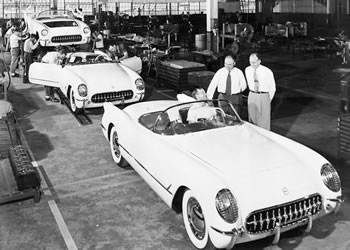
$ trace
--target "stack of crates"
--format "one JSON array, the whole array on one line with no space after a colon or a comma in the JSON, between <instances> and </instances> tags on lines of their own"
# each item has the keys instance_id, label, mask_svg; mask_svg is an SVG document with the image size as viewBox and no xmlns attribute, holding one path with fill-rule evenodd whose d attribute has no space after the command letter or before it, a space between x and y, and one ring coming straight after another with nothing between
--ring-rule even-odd
<instances>
[{"instance_id":1,"label":"stack of crates","mask_svg":"<svg viewBox=\"0 0 350 250\"><path fill-rule=\"evenodd\" d=\"M159 85L163 85L170 88L177 90L179 93L185 90L189 90L188 79L188 73L195 71L205 71L206 67L205 65L200 63L184 60L171 60L167 61L160 61L157 64L157 80Z\"/></svg>"},{"instance_id":2,"label":"stack of crates","mask_svg":"<svg viewBox=\"0 0 350 250\"><path fill-rule=\"evenodd\" d=\"M17 132L16 125L16 120L15 115L12 109L12 105L8 102L6 101L0 100L0 158L7 158L8 156L8 152L10 147L21 144L20 143L19 136Z\"/></svg>"},{"instance_id":3,"label":"stack of crates","mask_svg":"<svg viewBox=\"0 0 350 250\"><path fill-rule=\"evenodd\" d=\"M350 81L350 77L347 77L340 82L341 92L339 103L339 114L337 123L338 141L338 157L341 159L350 160L350 90L349 85Z\"/></svg>"}]
</instances>

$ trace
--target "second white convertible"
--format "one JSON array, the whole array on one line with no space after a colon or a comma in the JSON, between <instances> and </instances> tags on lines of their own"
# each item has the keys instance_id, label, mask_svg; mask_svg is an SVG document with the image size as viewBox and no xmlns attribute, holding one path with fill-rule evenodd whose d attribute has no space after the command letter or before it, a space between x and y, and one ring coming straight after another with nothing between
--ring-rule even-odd
<instances>
[{"instance_id":1,"label":"second white convertible","mask_svg":"<svg viewBox=\"0 0 350 250\"><path fill-rule=\"evenodd\" d=\"M59 65L36 62L30 66L29 75L29 79L31 83L60 88L63 93L69 99L71 108L73 112L79 112L86 108L102 107L103 103L107 101L117 105L123 103L129 103L141 101L145 95L145 84L142 78L135 70L139 72L142 67L141 59L137 57L133 57L120 62L112 61L104 56L89 52L77 52L68 56L67 61L64 65Z\"/></svg>"}]
</instances>

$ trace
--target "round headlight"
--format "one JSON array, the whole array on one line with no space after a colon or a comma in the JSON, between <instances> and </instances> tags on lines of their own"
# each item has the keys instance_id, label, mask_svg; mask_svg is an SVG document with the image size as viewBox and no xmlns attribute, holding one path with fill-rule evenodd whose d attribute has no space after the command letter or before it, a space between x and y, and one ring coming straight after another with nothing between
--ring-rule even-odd
<instances>
[{"instance_id":1,"label":"round headlight","mask_svg":"<svg viewBox=\"0 0 350 250\"><path fill-rule=\"evenodd\" d=\"M230 191L230 190L226 189L222 189L217 193L216 198L216 208L219 214L225 221L229 223L233 223L237 221L238 217L238 209L237 202L235 198Z\"/></svg>"},{"instance_id":2,"label":"round headlight","mask_svg":"<svg viewBox=\"0 0 350 250\"><path fill-rule=\"evenodd\" d=\"M78 87L78 94L82 97L86 97L87 95L87 86L84 84L80 84Z\"/></svg>"},{"instance_id":3,"label":"round headlight","mask_svg":"<svg viewBox=\"0 0 350 250\"><path fill-rule=\"evenodd\" d=\"M139 78L137 79L136 79L135 83L137 90L140 90L141 91L145 89L145 85L143 79Z\"/></svg>"},{"instance_id":4,"label":"round headlight","mask_svg":"<svg viewBox=\"0 0 350 250\"><path fill-rule=\"evenodd\" d=\"M84 34L88 34L90 31L89 27L85 27L83 30Z\"/></svg>"},{"instance_id":5,"label":"round headlight","mask_svg":"<svg viewBox=\"0 0 350 250\"><path fill-rule=\"evenodd\" d=\"M340 191L341 187L341 182L338 174L334 167L329 163L327 163L323 165L321 169L321 176L324 183L331 191L336 192Z\"/></svg>"},{"instance_id":6,"label":"round headlight","mask_svg":"<svg viewBox=\"0 0 350 250\"><path fill-rule=\"evenodd\" d=\"M44 36L48 35L48 30L47 29L44 29L41 31L41 35Z\"/></svg>"}]
</instances>

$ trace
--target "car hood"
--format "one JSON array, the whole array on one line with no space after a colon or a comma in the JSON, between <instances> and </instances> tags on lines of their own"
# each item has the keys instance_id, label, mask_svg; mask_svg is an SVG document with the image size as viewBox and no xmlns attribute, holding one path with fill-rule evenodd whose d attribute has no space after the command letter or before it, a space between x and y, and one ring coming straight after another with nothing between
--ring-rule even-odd
<instances>
[{"instance_id":1,"label":"car hood","mask_svg":"<svg viewBox=\"0 0 350 250\"><path fill-rule=\"evenodd\" d=\"M76 66L70 66L69 69L71 71L79 78L88 85L88 89L89 93L93 93L104 92L128 90L133 89L133 81L125 70L116 63L102 63L100 64L96 64Z\"/></svg>"},{"instance_id":2,"label":"car hood","mask_svg":"<svg viewBox=\"0 0 350 250\"><path fill-rule=\"evenodd\" d=\"M203 166L207 166L219 175L233 192L239 199L241 207L253 208L266 207L274 205L276 201L283 203L314 193L319 185L319 178L312 178L314 175L311 167L306 165L298 154L284 147L284 143L296 143L281 137L278 141L270 138L258 129L243 124L231 127L205 131L180 136L177 142L178 146L204 162Z\"/></svg>"}]
</instances>

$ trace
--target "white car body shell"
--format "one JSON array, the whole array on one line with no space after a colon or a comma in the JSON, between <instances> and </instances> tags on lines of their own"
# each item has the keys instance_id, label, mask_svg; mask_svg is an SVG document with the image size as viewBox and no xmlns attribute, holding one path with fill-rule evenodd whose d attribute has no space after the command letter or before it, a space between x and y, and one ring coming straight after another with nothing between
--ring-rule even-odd
<instances>
[{"instance_id":1,"label":"white car body shell","mask_svg":"<svg viewBox=\"0 0 350 250\"><path fill-rule=\"evenodd\" d=\"M29 79L31 83L36 84L60 88L67 98L71 89L73 89L76 105L78 109L89 108L102 107L103 101L94 102L91 98L95 95L106 93L116 92L121 93L121 97L126 92L132 93L132 97L111 101L115 105L123 103L131 103L143 100L146 91L137 89L135 83L136 79L142 79L140 75L126 65L128 64L128 60L126 60L121 63L115 62L86 64L78 65L59 65L35 62L30 66L29 73ZM87 87L88 94L84 97L78 95L78 86L84 83ZM81 56L94 55L93 53L87 52L78 52L71 55ZM139 68L139 64L143 62L138 58L131 58L130 60ZM135 61L140 61L136 65ZM106 99L108 99L108 94L106 94Z\"/></svg>"},{"instance_id":2,"label":"white car body shell","mask_svg":"<svg viewBox=\"0 0 350 250\"><path fill-rule=\"evenodd\" d=\"M27 12L24 13L26 23L28 28L28 32L34 34L38 34L41 46L46 47L68 46L75 45L81 45L86 44L90 42L91 32L89 26L82 21L77 19L68 11L58 10L56 14L52 11L46 11L42 12L37 15ZM57 14L62 13L64 14Z\"/></svg>"},{"instance_id":3,"label":"white car body shell","mask_svg":"<svg viewBox=\"0 0 350 250\"><path fill-rule=\"evenodd\" d=\"M341 196L341 192L332 192L324 184L320 175L320 168L328 161L314 151L294 141L246 122L240 125L214 129L179 135L163 135L155 133L140 124L137 119L143 114L164 110L168 107L180 103L177 101L152 101L131 105L122 110L107 103L104 104L104 113L101 124L104 135L109 140L109 133L113 125L117 129L122 155L137 172L164 201L169 207L173 206L175 194L183 187L191 189L199 199L209 227L210 239L217 248L225 248L231 245L232 232L239 231L240 233L236 243L248 242L270 236L275 232L252 234L245 232L245 225L247 217L254 211L287 203L315 194L320 194L322 198L322 209L313 219L330 213L340 205L335 200ZM215 198L218 192L225 188L229 189L237 200L239 211L239 218L235 223L231 224L224 221L217 212L215 204ZM287 231L301 225L297 224L282 228L281 232Z\"/></svg>"}]
</instances>

